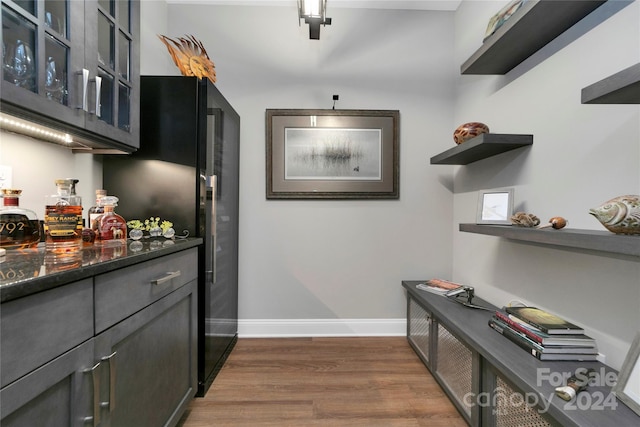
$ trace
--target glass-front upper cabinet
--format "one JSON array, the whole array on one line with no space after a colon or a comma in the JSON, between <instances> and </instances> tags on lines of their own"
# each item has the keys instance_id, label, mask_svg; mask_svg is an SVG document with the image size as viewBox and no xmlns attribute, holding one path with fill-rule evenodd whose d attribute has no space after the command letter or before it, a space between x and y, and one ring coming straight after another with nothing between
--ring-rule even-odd
<instances>
[{"instance_id":1,"label":"glass-front upper cabinet","mask_svg":"<svg viewBox=\"0 0 640 427\"><path fill-rule=\"evenodd\" d=\"M117 138L121 135L135 135L135 143L138 143L139 108L139 2L130 0L96 0L94 9L86 11L85 23L96 30L90 34L87 30L85 57L85 63L91 74L90 88L96 92L91 109L95 111L86 126L94 131Z\"/></svg>"},{"instance_id":2,"label":"glass-front upper cabinet","mask_svg":"<svg viewBox=\"0 0 640 427\"><path fill-rule=\"evenodd\" d=\"M2 24L2 67L1 71L2 93L2 110L51 125L69 125L84 136L94 137L118 148L128 147L128 151L139 147L139 0L0 0Z\"/></svg>"}]
</instances>

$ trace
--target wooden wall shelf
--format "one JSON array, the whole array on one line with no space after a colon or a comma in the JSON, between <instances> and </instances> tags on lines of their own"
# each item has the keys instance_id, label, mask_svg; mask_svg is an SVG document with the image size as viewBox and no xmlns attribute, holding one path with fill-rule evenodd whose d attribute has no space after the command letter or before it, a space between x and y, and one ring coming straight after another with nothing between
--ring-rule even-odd
<instances>
[{"instance_id":1,"label":"wooden wall shelf","mask_svg":"<svg viewBox=\"0 0 640 427\"><path fill-rule=\"evenodd\" d=\"M527 0L521 8L500 27L483 44L470 58L461 65L461 74L493 74L498 75L505 74L529 57L601 5L607 1L595 0L584 1L538 0Z\"/></svg>"},{"instance_id":2,"label":"wooden wall shelf","mask_svg":"<svg viewBox=\"0 0 640 427\"><path fill-rule=\"evenodd\" d=\"M581 96L581 100L582 104L640 104L640 63L638 63L582 89Z\"/></svg>"},{"instance_id":3,"label":"wooden wall shelf","mask_svg":"<svg viewBox=\"0 0 640 427\"><path fill-rule=\"evenodd\" d=\"M460 231L501 237L520 241L547 245L589 250L640 257L640 235L620 235L605 231L601 231L578 229L560 229L562 230L528 228L516 226L482 225L467 223L462 223L458 225Z\"/></svg>"},{"instance_id":4,"label":"wooden wall shelf","mask_svg":"<svg viewBox=\"0 0 640 427\"><path fill-rule=\"evenodd\" d=\"M497 134L485 133L471 139L444 152L431 158L430 164L464 165L486 158L508 151L534 144L533 143L533 135L503 134Z\"/></svg>"}]
</instances>

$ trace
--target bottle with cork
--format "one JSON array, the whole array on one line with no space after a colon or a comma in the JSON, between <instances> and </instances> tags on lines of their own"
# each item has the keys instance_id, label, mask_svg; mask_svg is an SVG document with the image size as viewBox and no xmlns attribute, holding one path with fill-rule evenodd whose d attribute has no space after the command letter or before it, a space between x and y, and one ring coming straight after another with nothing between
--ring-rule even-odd
<instances>
[{"instance_id":1,"label":"bottle with cork","mask_svg":"<svg viewBox=\"0 0 640 427\"><path fill-rule=\"evenodd\" d=\"M83 228L82 207L81 197L75 194L75 184L79 181L74 179L57 179L55 182L57 189L57 193L46 197L44 222L45 244L45 251L61 255L77 253L82 249L82 232Z\"/></svg>"}]
</instances>

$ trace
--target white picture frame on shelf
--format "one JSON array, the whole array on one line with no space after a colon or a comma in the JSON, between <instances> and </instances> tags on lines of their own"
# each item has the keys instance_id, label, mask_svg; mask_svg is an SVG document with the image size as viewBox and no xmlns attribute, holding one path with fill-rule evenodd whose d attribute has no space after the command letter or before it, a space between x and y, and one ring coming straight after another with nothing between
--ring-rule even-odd
<instances>
[{"instance_id":1,"label":"white picture frame on shelf","mask_svg":"<svg viewBox=\"0 0 640 427\"><path fill-rule=\"evenodd\" d=\"M514 188L499 188L501 189L484 190L479 192L476 219L476 224L511 225L511 215L513 214L514 196Z\"/></svg>"},{"instance_id":2,"label":"white picture frame on shelf","mask_svg":"<svg viewBox=\"0 0 640 427\"><path fill-rule=\"evenodd\" d=\"M611 389L618 399L640 416L640 330L636 335L626 356L621 369L619 373L617 382Z\"/></svg>"}]
</instances>

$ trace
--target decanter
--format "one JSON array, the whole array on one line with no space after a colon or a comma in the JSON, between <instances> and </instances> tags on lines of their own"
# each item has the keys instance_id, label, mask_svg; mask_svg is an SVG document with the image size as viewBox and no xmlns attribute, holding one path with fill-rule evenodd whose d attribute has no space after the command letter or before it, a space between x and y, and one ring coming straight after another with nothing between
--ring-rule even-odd
<instances>
[{"instance_id":1,"label":"decanter","mask_svg":"<svg viewBox=\"0 0 640 427\"><path fill-rule=\"evenodd\" d=\"M59 179L55 181L57 188L57 193L46 197L45 216L44 220L45 242L45 248L47 252L51 252L59 254L65 254L74 253L80 251L82 247L82 235L83 225L81 197L75 194L75 185L78 180L70 179Z\"/></svg>"},{"instance_id":2,"label":"decanter","mask_svg":"<svg viewBox=\"0 0 640 427\"><path fill-rule=\"evenodd\" d=\"M104 213L97 217L92 224L92 229L96 232L95 244L99 245L112 244L126 244L127 232L127 227L125 219L114 211L115 206L117 206L118 198L114 196L104 196L99 199L99 206L103 206Z\"/></svg>"},{"instance_id":3,"label":"decanter","mask_svg":"<svg viewBox=\"0 0 640 427\"><path fill-rule=\"evenodd\" d=\"M95 205L90 207L88 211L88 220L87 227L92 228L94 221L104 212L104 208L100 204L100 199L106 196L107 194L106 190L102 189L96 189L95 192L96 199L95 201Z\"/></svg>"},{"instance_id":4,"label":"decanter","mask_svg":"<svg viewBox=\"0 0 640 427\"><path fill-rule=\"evenodd\" d=\"M2 189L3 206L0 209L0 247L7 249L22 249L36 247L40 240L40 228L37 216L32 210L20 208L19 204L19 200L22 190L16 189Z\"/></svg>"}]
</instances>

